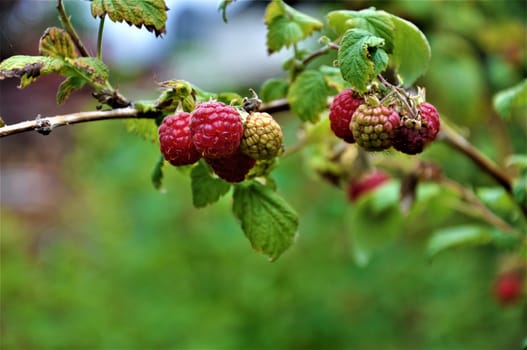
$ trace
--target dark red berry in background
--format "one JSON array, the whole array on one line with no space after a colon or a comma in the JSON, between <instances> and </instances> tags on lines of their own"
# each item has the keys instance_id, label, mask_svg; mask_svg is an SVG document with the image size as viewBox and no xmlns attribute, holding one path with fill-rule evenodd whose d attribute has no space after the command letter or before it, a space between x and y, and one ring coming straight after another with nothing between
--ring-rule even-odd
<instances>
[{"instance_id":1,"label":"dark red berry in background","mask_svg":"<svg viewBox=\"0 0 527 350\"><path fill-rule=\"evenodd\" d=\"M505 274L499 275L495 281L494 286L494 294L497 301L504 305L513 303L521 298L522 290L522 285L523 281L519 273L510 272Z\"/></svg>"},{"instance_id":2,"label":"dark red berry in background","mask_svg":"<svg viewBox=\"0 0 527 350\"><path fill-rule=\"evenodd\" d=\"M358 145L369 151L380 151L388 149L392 146L392 141L395 135L396 130L399 126L400 120L399 114L393 109L382 105L378 106L371 106L367 104L362 104L357 109L353 115L350 125L351 130Z\"/></svg>"},{"instance_id":3,"label":"dark red berry in background","mask_svg":"<svg viewBox=\"0 0 527 350\"><path fill-rule=\"evenodd\" d=\"M362 176L359 180L349 182L347 192L349 200L353 202L357 201L361 197L367 193L372 191L381 186L390 180L390 176L386 173L380 170L374 170Z\"/></svg>"},{"instance_id":4,"label":"dark red berry in background","mask_svg":"<svg viewBox=\"0 0 527 350\"><path fill-rule=\"evenodd\" d=\"M439 114L434 106L429 103L424 103L419 106L420 120L418 121L403 117L400 125L397 129L393 142L393 147L400 152L412 155L421 153L427 145L434 141L440 129L440 125Z\"/></svg>"},{"instance_id":5,"label":"dark red berry in background","mask_svg":"<svg viewBox=\"0 0 527 350\"><path fill-rule=\"evenodd\" d=\"M239 150L238 149L235 153L227 157L211 159L209 158L205 158L206 161L211 167L217 176L229 182L235 183L243 181L250 170L255 164L256 160L246 155Z\"/></svg>"},{"instance_id":6,"label":"dark red berry in background","mask_svg":"<svg viewBox=\"0 0 527 350\"><path fill-rule=\"evenodd\" d=\"M179 166L192 164L199 160L201 156L194 146L190 132L190 114L185 112L181 112L174 115L165 117L162 122L158 130L160 145L160 150L166 160L175 166Z\"/></svg>"},{"instance_id":7,"label":"dark red berry in background","mask_svg":"<svg viewBox=\"0 0 527 350\"><path fill-rule=\"evenodd\" d=\"M243 125L239 114L236 109L221 102L213 101L199 104L191 115L191 129L192 139L197 150L205 157L210 159L227 157L234 153L238 149L243 133Z\"/></svg>"},{"instance_id":8,"label":"dark red berry in background","mask_svg":"<svg viewBox=\"0 0 527 350\"><path fill-rule=\"evenodd\" d=\"M358 107L360 105L364 103L363 98L355 97L352 89L346 89L335 96L331 105L329 114L330 126L335 135L340 138L349 143L353 143L356 142L350 129L350 122L353 114Z\"/></svg>"}]
</instances>

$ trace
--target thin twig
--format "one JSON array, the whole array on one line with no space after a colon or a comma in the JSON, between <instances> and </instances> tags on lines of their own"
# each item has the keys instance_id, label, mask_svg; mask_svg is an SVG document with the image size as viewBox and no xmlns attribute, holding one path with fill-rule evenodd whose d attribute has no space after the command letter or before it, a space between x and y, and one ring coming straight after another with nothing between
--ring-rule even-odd
<instances>
[{"instance_id":1,"label":"thin twig","mask_svg":"<svg viewBox=\"0 0 527 350\"><path fill-rule=\"evenodd\" d=\"M497 165L488 158L477 149L467 140L463 136L456 132L443 121L441 130L438 136L438 138L446 143L450 146L464 154L468 157L479 167L495 179L507 192L512 193L512 182L508 175Z\"/></svg>"},{"instance_id":2,"label":"thin twig","mask_svg":"<svg viewBox=\"0 0 527 350\"><path fill-rule=\"evenodd\" d=\"M89 52L84 45L81 40L74 28L67 14L62 0L58 0L57 9L59 13L59 17L64 28L68 33L72 39L75 45L83 57L89 57L91 56Z\"/></svg>"},{"instance_id":3,"label":"thin twig","mask_svg":"<svg viewBox=\"0 0 527 350\"><path fill-rule=\"evenodd\" d=\"M509 233L514 231L514 228L502 219L496 215L489 209L485 206L473 191L462 185L448 178L443 177L440 183L445 186L455 191L471 205L475 209L474 213L476 213L482 219L493 226L505 232Z\"/></svg>"}]
</instances>

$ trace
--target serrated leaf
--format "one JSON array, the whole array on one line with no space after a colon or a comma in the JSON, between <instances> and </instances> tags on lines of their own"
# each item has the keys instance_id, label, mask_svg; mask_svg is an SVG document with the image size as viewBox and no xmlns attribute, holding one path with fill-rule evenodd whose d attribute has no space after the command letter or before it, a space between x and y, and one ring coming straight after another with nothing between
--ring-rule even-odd
<instances>
[{"instance_id":1,"label":"serrated leaf","mask_svg":"<svg viewBox=\"0 0 527 350\"><path fill-rule=\"evenodd\" d=\"M512 116L517 115L524 118L527 116L527 79L524 79L523 81L512 87L508 89L502 91L496 94L493 99L494 108L504 120L509 120Z\"/></svg>"},{"instance_id":2,"label":"serrated leaf","mask_svg":"<svg viewBox=\"0 0 527 350\"><path fill-rule=\"evenodd\" d=\"M273 78L265 81L261 87L259 96L263 102L268 102L282 98L286 97L289 86L288 80L283 79L279 79Z\"/></svg>"},{"instance_id":3,"label":"serrated leaf","mask_svg":"<svg viewBox=\"0 0 527 350\"><path fill-rule=\"evenodd\" d=\"M70 95L72 92L81 88L85 85L86 81L78 77L68 77L61 83L58 89L56 99L58 104L62 104Z\"/></svg>"},{"instance_id":4,"label":"serrated leaf","mask_svg":"<svg viewBox=\"0 0 527 350\"><path fill-rule=\"evenodd\" d=\"M278 51L284 47L288 47L310 36L314 31L319 30L323 27L323 23L293 8L286 4L281 0L274 0L267 6L264 18L267 29L267 46L269 54Z\"/></svg>"},{"instance_id":5,"label":"serrated leaf","mask_svg":"<svg viewBox=\"0 0 527 350\"><path fill-rule=\"evenodd\" d=\"M427 246L427 252L430 257L432 257L445 250L457 247L461 247L479 245L490 243L492 240L492 234L488 228L480 226L472 226L468 225L466 226L459 226L441 229L435 232L429 240Z\"/></svg>"},{"instance_id":6,"label":"serrated leaf","mask_svg":"<svg viewBox=\"0 0 527 350\"><path fill-rule=\"evenodd\" d=\"M210 170L205 161L201 160L198 164L192 168L191 175L191 184L193 203L194 207L201 208L216 202L229 191L231 185L227 182L217 177L213 177Z\"/></svg>"},{"instance_id":7,"label":"serrated leaf","mask_svg":"<svg viewBox=\"0 0 527 350\"><path fill-rule=\"evenodd\" d=\"M144 119L140 118L138 119L128 119L124 120L127 130L128 131L137 135L151 142L155 143L159 143L158 136L158 127L156 124L155 120L151 119Z\"/></svg>"},{"instance_id":8,"label":"serrated leaf","mask_svg":"<svg viewBox=\"0 0 527 350\"><path fill-rule=\"evenodd\" d=\"M236 218L240 220L242 229L252 246L256 251L261 252L269 257L270 261L274 261L293 244L298 230L298 215L290 205L280 196L270 188L255 181L235 185L233 196L233 212Z\"/></svg>"},{"instance_id":9,"label":"serrated leaf","mask_svg":"<svg viewBox=\"0 0 527 350\"><path fill-rule=\"evenodd\" d=\"M166 32L165 24L167 19L167 7L164 0L92 0L91 11L93 17L102 17L106 15L114 22L122 22L124 21L130 25L134 25L140 29L143 25L148 31L153 32L158 36Z\"/></svg>"},{"instance_id":10,"label":"serrated leaf","mask_svg":"<svg viewBox=\"0 0 527 350\"><path fill-rule=\"evenodd\" d=\"M343 79L341 72L339 68L323 65L319 67L319 71L323 74L326 84L329 88L333 89L337 92L341 91L348 87L349 87L349 83Z\"/></svg>"},{"instance_id":11,"label":"serrated leaf","mask_svg":"<svg viewBox=\"0 0 527 350\"><path fill-rule=\"evenodd\" d=\"M68 67L79 77L86 81L86 82L97 90L101 90L105 88L108 79L109 73L109 69L100 59L92 57L80 57L74 59L66 58L65 61Z\"/></svg>"},{"instance_id":12,"label":"serrated leaf","mask_svg":"<svg viewBox=\"0 0 527 350\"><path fill-rule=\"evenodd\" d=\"M329 91L324 78L321 72L314 70L305 70L297 76L295 80L291 85L287 94L287 99L293 112L300 117L301 120L315 122L318 120L320 114L327 106L327 99Z\"/></svg>"},{"instance_id":13,"label":"serrated leaf","mask_svg":"<svg viewBox=\"0 0 527 350\"><path fill-rule=\"evenodd\" d=\"M0 80L7 78L20 78L20 88L24 88L37 79L41 75L53 73L59 73L63 68L64 64L63 60L52 57L42 56L37 56L15 55L6 59L0 63Z\"/></svg>"},{"instance_id":14,"label":"serrated leaf","mask_svg":"<svg viewBox=\"0 0 527 350\"><path fill-rule=\"evenodd\" d=\"M163 173L164 158L162 154L156 163L152 172L151 179L153 185L155 189L160 190L162 185Z\"/></svg>"},{"instance_id":15,"label":"serrated leaf","mask_svg":"<svg viewBox=\"0 0 527 350\"><path fill-rule=\"evenodd\" d=\"M385 40L385 51L391 53L394 48L394 23L392 23L392 16L384 11L378 11L373 8L369 8L360 11L342 10L330 12L327 16L329 26L336 32L337 36L343 35L347 30L355 28L364 30Z\"/></svg>"},{"instance_id":16,"label":"serrated leaf","mask_svg":"<svg viewBox=\"0 0 527 350\"><path fill-rule=\"evenodd\" d=\"M384 46L385 40L379 37L373 35L369 32L361 29L350 29L344 35L338 54L338 61L341 72L344 79L351 83L352 87L361 92L365 92L369 83L381 72L386 68L388 61L388 57L386 52L381 48Z\"/></svg>"},{"instance_id":17,"label":"serrated leaf","mask_svg":"<svg viewBox=\"0 0 527 350\"><path fill-rule=\"evenodd\" d=\"M46 29L39 42L39 51L40 55L58 58L74 58L78 57L74 44L69 34L64 30L60 28L55 27L51 27Z\"/></svg>"},{"instance_id":18,"label":"serrated leaf","mask_svg":"<svg viewBox=\"0 0 527 350\"><path fill-rule=\"evenodd\" d=\"M397 72L401 77L405 86L410 86L427 70L431 57L431 48L424 34L412 23L396 16L390 16L395 27L394 48L391 57L391 62Z\"/></svg>"},{"instance_id":19,"label":"serrated leaf","mask_svg":"<svg viewBox=\"0 0 527 350\"><path fill-rule=\"evenodd\" d=\"M299 25L286 17L282 16L274 19L268 26L267 39L267 43L268 53L270 54L279 50L284 47L288 47L297 42L303 40L303 34Z\"/></svg>"}]
</instances>

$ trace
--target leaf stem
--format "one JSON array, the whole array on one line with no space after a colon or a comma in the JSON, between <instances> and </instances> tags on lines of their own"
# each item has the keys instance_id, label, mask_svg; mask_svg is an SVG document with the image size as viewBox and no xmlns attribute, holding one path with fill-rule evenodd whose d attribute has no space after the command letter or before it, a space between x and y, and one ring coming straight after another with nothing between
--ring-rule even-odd
<instances>
[{"instance_id":1,"label":"leaf stem","mask_svg":"<svg viewBox=\"0 0 527 350\"><path fill-rule=\"evenodd\" d=\"M67 14L62 0L58 0L57 9L59 13L59 18L64 28L70 36L80 53L84 57L89 57L91 56L87 49L82 42L80 38L74 28L70 20L70 18Z\"/></svg>"},{"instance_id":2,"label":"leaf stem","mask_svg":"<svg viewBox=\"0 0 527 350\"><path fill-rule=\"evenodd\" d=\"M311 61L316 58L328 52L333 49L334 50L338 50L339 46L335 44L331 43L313 52L307 56L302 60L302 65L306 65Z\"/></svg>"},{"instance_id":3,"label":"leaf stem","mask_svg":"<svg viewBox=\"0 0 527 350\"><path fill-rule=\"evenodd\" d=\"M98 30L97 45L97 58L102 61L102 46L103 34L105 19L106 16L102 15L104 16L101 16Z\"/></svg>"}]
</instances>

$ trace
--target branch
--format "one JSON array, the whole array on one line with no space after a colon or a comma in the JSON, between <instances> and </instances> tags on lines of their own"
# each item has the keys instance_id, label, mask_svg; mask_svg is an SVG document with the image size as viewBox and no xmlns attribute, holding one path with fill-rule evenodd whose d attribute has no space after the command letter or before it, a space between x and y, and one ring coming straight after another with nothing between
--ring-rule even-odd
<instances>
[{"instance_id":1,"label":"branch","mask_svg":"<svg viewBox=\"0 0 527 350\"><path fill-rule=\"evenodd\" d=\"M59 13L59 17L61 22L65 29L72 39L75 45L83 57L90 57L90 55L74 28L67 14L62 0L58 0L57 9Z\"/></svg>"},{"instance_id":2,"label":"branch","mask_svg":"<svg viewBox=\"0 0 527 350\"><path fill-rule=\"evenodd\" d=\"M54 128L66 125L100 120L115 119L138 118L147 118L152 119L155 117L150 114L141 114L134 108L128 107L126 108L116 109L105 111L97 111L83 112L46 117L37 116L36 119L5 126L0 128L0 138L11 135L28 131L34 130L44 135L49 134Z\"/></svg>"},{"instance_id":3,"label":"branch","mask_svg":"<svg viewBox=\"0 0 527 350\"><path fill-rule=\"evenodd\" d=\"M454 181L448 178L444 177L440 181L441 184L455 191L471 205L470 209L473 211L472 215L478 216L485 221L491 225L498 228L504 232L510 233L515 229L485 206L473 191Z\"/></svg>"},{"instance_id":4,"label":"branch","mask_svg":"<svg viewBox=\"0 0 527 350\"><path fill-rule=\"evenodd\" d=\"M506 173L497 165L489 159L461 135L448 126L443 123L442 128L439 134L439 138L445 142L450 146L464 154L472 160L475 164L492 177L509 193L512 193L512 181Z\"/></svg>"}]
</instances>

